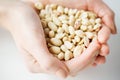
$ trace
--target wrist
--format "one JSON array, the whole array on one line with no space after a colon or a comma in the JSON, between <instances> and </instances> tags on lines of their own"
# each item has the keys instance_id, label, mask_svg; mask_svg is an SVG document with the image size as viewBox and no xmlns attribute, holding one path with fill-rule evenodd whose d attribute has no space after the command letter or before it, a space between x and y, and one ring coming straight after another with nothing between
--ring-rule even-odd
<instances>
[{"instance_id":1,"label":"wrist","mask_svg":"<svg viewBox=\"0 0 120 80\"><path fill-rule=\"evenodd\" d=\"M20 16L23 12L22 11L24 8L25 6L26 8L25 4L24 4L20 2L11 2L13 3L9 2L8 3L6 2L4 3L0 3L0 26L7 30L11 32L12 31L13 31L15 27L14 24L16 24L17 25L14 20L17 19L19 18L17 17L21 17Z\"/></svg>"}]
</instances>

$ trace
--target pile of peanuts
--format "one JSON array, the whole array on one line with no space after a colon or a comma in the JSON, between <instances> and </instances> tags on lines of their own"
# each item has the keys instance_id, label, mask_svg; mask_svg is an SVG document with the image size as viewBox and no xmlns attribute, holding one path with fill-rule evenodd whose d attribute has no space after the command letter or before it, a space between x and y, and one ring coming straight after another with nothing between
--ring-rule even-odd
<instances>
[{"instance_id":1,"label":"pile of peanuts","mask_svg":"<svg viewBox=\"0 0 120 80\"><path fill-rule=\"evenodd\" d=\"M53 4L49 4L44 6L42 3L39 2L35 4L36 9L40 10L39 11L39 14L40 18L43 28L45 35L47 46L50 52L56 57L61 60L69 60L82 54L87 48L92 41L93 40L97 38L98 31L101 29L101 19L94 13L90 11L79 10L75 9L70 9L59 5Z\"/></svg>"}]
</instances>

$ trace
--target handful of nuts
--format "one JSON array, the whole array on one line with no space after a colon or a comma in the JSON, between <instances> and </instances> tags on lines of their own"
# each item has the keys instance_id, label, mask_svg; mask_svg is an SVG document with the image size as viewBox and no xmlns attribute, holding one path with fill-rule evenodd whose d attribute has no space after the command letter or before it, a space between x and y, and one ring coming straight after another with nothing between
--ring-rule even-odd
<instances>
[{"instance_id":1,"label":"handful of nuts","mask_svg":"<svg viewBox=\"0 0 120 80\"><path fill-rule=\"evenodd\" d=\"M36 3L35 6L39 11L39 14L43 28L45 35L46 40L49 51L55 56L59 59L62 60L69 60L80 55L88 46L92 40L97 38L98 31L101 29L101 19L94 13L90 11L79 10L75 9L70 9L59 5L53 4L47 5L45 6L39 2L40 3Z\"/></svg>"}]
</instances>

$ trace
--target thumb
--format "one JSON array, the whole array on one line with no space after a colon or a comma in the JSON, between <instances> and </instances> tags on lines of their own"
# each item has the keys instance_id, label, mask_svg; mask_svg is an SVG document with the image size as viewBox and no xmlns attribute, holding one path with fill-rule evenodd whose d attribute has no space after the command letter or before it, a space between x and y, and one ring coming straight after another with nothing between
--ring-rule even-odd
<instances>
[{"instance_id":1,"label":"thumb","mask_svg":"<svg viewBox=\"0 0 120 80\"><path fill-rule=\"evenodd\" d=\"M68 74L68 70L65 64L58 60L57 58L53 57L54 56L50 54L48 55L44 55L44 57L47 57L41 61L38 61L42 63L41 67L43 68L46 73L55 74L60 77L62 78L66 78Z\"/></svg>"},{"instance_id":2,"label":"thumb","mask_svg":"<svg viewBox=\"0 0 120 80\"><path fill-rule=\"evenodd\" d=\"M68 74L68 70L65 64L63 63L61 63L63 62L59 60L51 54L48 50L46 46L42 46L42 48L37 49L36 47L36 52L32 52L32 54L38 62L45 73L52 74L56 74L58 76L62 78L66 78Z\"/></svg>"}]
</instances>

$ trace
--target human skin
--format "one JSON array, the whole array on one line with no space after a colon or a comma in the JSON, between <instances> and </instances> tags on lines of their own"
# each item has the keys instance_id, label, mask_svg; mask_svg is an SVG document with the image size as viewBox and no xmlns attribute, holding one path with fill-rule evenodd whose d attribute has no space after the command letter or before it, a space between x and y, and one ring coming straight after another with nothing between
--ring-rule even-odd
<instances>
[{"instance_id":1,"label":"human skin","mask_svg":"<svg viewBox=\"0 0 120 80\"><path fill-rule=\"evenodd\" d=\"M64 62L60 61L51 55L47 48L43 31L42 26L40 22L40 20L37 14L33 5L37 0L26 0L25 3L21 2L9 3L5 3L0 5L0 24L12 34L19 49L24 58L29 70L32 72L41 73L55 74L59 76L64 78L68 76L69 75L74 75L78 73L81 70L91 64L91 62L95 59L94 65L99 64L101 64L105 62L105 57L109 52L109 48L107 44L107 40L108 40L112 31L112 33L116 33L116 32L113 21L111 21L111 20L114 16L112 11L107 7L104 7L108 10L106 13L111 15L109 16L104 18L105 12L103 13L99 13L95 12L102 18L104 22L102 29L99 31L98 36L98 40L93 41L88 48L82 55L75 58L71 60L67 61ZM53 1L55 0L51 0L46 3L42 2L45 4L51 3L55 3L63 5L67 7L81 9L88 9L88 5L86 1L84 0L80 5L71 7L71 6L68 5L67 0L66 3L62 2L63 1L59 2L59 0ZM95 52L99 50L100 50L100 54L96 59ZM75 1L83 1L81 0L74 0L73 2L71 0L71 3L77 3L78 2L74 2ZM109 27L108 23L112 23L111 24ZM109 19L104 19L106 18L110 18L110 21ZM100 5L104 4L101 2L100 2L101 3ZM90 4L89 5L89 7L92 7ZM82 7L82 3L84 4ZM100 1L102 0L97 0ZM69 3L70 5L70 0Z\"/></svg>"}]
</instances>

